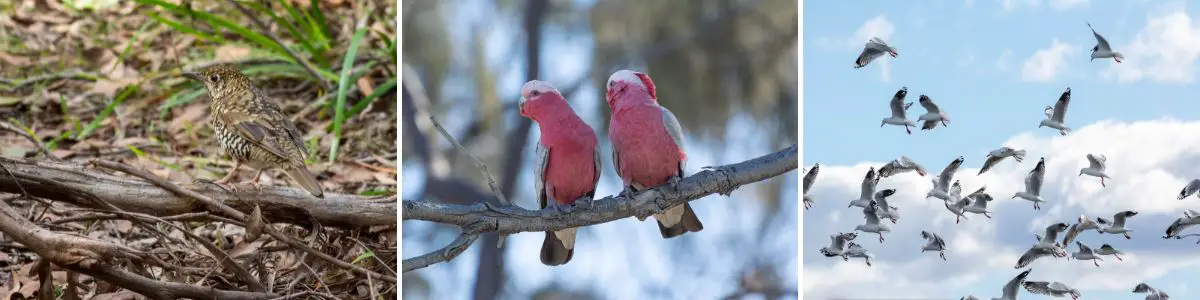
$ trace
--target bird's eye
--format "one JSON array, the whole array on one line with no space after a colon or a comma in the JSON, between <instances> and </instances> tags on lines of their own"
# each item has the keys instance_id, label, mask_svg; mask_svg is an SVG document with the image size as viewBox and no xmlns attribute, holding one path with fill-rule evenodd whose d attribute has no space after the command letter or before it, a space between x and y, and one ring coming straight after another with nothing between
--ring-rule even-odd
<instances>
[{"instance_id":1,"label":"bird's eye","mask_svg":"<svg viewBox=\"0 0 1200 300\"><path fill-rule=\"evenodd\" d=\"M211 75L210 76L210 81L215 82L219 81L220 78L219 75L215 74Z\"/></svg>"},{"instance_id":2,"label":"bird's eye","mask_svg":"<svg viewBox=\"0 0 1200 300\"><path fill-rule=\"evenodd\" d=\"M541 94L540 93L540 92L535 90L530 92L530 97L536 97Z\"/></svg>"}]
</instances>

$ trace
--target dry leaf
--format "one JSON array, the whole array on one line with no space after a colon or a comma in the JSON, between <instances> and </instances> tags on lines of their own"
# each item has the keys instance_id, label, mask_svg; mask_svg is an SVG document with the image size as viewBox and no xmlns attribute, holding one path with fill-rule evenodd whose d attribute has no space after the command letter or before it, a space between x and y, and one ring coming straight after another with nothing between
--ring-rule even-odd
<instances>
[{"instance_id":1,"label":"dry leaf","mask_svg":"<svg viewBox=\"0 0 1200 300\"><path fill-rule=\"evenodd\" d=\"M146 297L131 291L125 290L112 293L99 294L94 296L91 300L143 300L148 299Z\"/></svg>"},{"instance_id":2,"label":"dry leaf","mask_svg":"<svg viewBox=\"0 0 1200 300\"><path fill-rule=\"evenodd\" d=\"M370 79L364 76L359 78L356 82L356 84L360 92L360 94L365 96L374 93L374 88L371 83Z\"/></svg>"},{"instance_id":3,"label":"dry leaf","mask_svg":"<svg viewBox=\"0 0 1200 300\"><path fill-rule=\"evenodd\" d=\"M332 182L339 183L352 183L363 182L375 179L374 172L368 169L359 167L344 165L338 165L341 167L333 167L335 174L331 179Z\"/></svg>"},{"instance_id":4,"label":"dry leaf","mask_svg":"<svg viewBox=\"0 0 1200 300\"><path fill-rule=\"evenodd\" d=\"M261 235L264 229L264 222L262 218L262 214L261 209L258 205L255 205L253 211L248 217L246 224L246 232L245 239L250 242L257 241Z\"/></svg>"},{"instance_id":5,"label":"dry leaf","mask_svg":"<svg viewBox=\"0 0 1200 300\"><path fill-rule=\"evenodd\" d=\"M137 78L125 78L121 79L98 79L92 86L90 92L102 95L106 97L111 98L115 96L117 91L127 86L138 82Z\"/></svg>"},{"instance_id":6,"label":"dry leaf","mask_svg":"<svg viewBox=\"0 0 1200 300\"><path fill-rule=\"evenodd\" d=\"M383 184L391 185L395 185L397 182L395 179L394 175L386 173L380 172L374 172L373 175L375 179L379 182Z\"/></svg>"},{"instance_id":7,"label":"dry leaf","mask_svg":"<svg viewBox=\"0 0 1200 300\"><path fill-rule=\"evenodd\" d=\"M229 257L233 259L237 259L246 258L258 252L263 245L267 240L259 240L261 241L247 242L243 241L243 242L237 244L234 249L228 252Z\"/></svg>"},{"instance_id":8,"label":"dry leaf","mask_svg":"<svg viewBox=\"0 0 1200 300\"><path fill-rule=\"evenodd\" d=\"M25 67L30 65L30 59L26 57L20 56L13 56L8 54L4 52L0 52L0 59L6 63L12 66L20 68L21 67Z\"/></svg>"}]
</instances>

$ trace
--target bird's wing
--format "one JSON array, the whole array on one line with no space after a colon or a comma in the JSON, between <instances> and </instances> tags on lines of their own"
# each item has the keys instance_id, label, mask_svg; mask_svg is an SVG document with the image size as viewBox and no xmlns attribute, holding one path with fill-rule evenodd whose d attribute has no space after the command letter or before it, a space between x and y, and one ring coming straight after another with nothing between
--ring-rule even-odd
<instances>
[{"instance_id":1,"label":"bird's wing","mask_svg":"<svg viewBox=\"0 0 1200 300\"><path fill-rule=\"evenodd\" d=\"M805 175L803 179L803 191L806 195L813 184L819 173L819 164L814 164L808 171Z\"/></svg>"},{"instance_id":2,"label":"bird's wing","mask_svg":"<svg viewBox=\"0 0 1200 300\"><path fill-rule=\"evenodd\" d=\"M1094 253L1094 251L1089 247L1083 244L1079 241L1076 241L1076 243L1080 250L1078 251L1081 253Z\"/></svg>"},{"instance_id":3,"label":"bird's wing","mask_svg":"<svg viewBox=\"0 0 1200 300\"><path fill-rule=\"evenodd\" d=\"M930 113L937 113L941 111L937 104L933 102L933 101L930 97L922 95L919 100L920 105Z\"/></svg>"},{"instance_id":4,"label":"bird's wing","mask_svg":"<svg viewBox=\"0 0 1200 300\"><path fill-rule=\"evenodd\" d=\"M1178 198L1180 200L1184 199L1185 195L1189 195L1195 193L1197 189L1200 189L1200 179L1193 179L1182 189Z\"/></svg>"},{"instance_id":5,"label":"bird's wing","mask_svg":"<svg viewBox=\"0 0 1200 300\"><path fill-rule=\"evenodd\" d=\"M873 42L878 45L876 46L879 47L886 48L890 48L890 46L888 46L886 42L881 39L877 37L872 37L871 39L870 37L870 42Z\"/></svg>"},{"instance_id":6,"label":"bird's wing","mask_svg":"<svg viewBox=\"0 0 1200 300\"><path fill-rule=\"evenodd\" d=\"M590 193L594 196L595 189L598 185L601 176L602 162L601 149L599 143L594 146L593 157L594 168L593 175L594 175L592 188Z\"/></svg>"},{"instance_id":7,"label":"bird's wing","mask_svg":"<svg viewBox=\"0 0 1200 300\"><path fill-rule=\"evenodd\" d=\"M1098 43L1098 46L1100 50L1109 51L1111 51L1111 48L1109 44L1106 39L1097 33L1088 22L1088 27L1090 28L1093 33Z\"/></svg>"},{"instance_id":8,"label":"bird's wing","mask_svg":"<svg viewBox=\"0 0 1200 300\"><path fill-rule=\"evenodd\" d=\"M1024 288L1029 292L1033 294L1050 295L1050 283L1043 281L1028 281L1023 283Z\"/></svg>"},{"instance_id":9,"label":"bird's wing","mask_svg":"<svg viewBox=\"0 0 1200 300\"><path fill-rule=\"evenodd\" d=\"M1127 217L1128 217L1128 212L1126 211L1122 211L1124 212L1119 212L1115 214L1114 213L1113 220L1114 221L1112 226L1117 227L1122 227L1125 225Z\"/></svg>"},{"instance_id":10,"label":"bird's wing","mask_svg":"<svg viewBox=\"0 0 1200 300\"><path fill-rule=\"evenodd\" d=\"M1075 289L1065 284L1060 282L1055 281L1050 283L1048 287L1051 291L1068 292L1072 290L1074 290Z\"/></svg>"},{"instance_id":11,"label":"bird's wing","mask_svg":"<svg viewBox=\"0 0 1200 300\"><path fill-rule=\"evenodd\" d=\"M1024 281L1031 271L1031 269L1022 272L1016 276L1005 285L1003 289L1003 294L1002 298L1007 299L1016 299L1017 293L1018 295L1018 290Z\"/></svg>"},{"instance_id":12,"label":"bird's wing","mask_svg":"<svg viewBox=\"0 0 1200 300\"><path fill-rule=\"evenodd\" d=\"M226 111L215 114L227 126L233 128L235 132L245 140L260 148L265 150L275 156L286 159L289 158L285 149L285 144L280 143L279 136L267 119L255 116L244 112L236 111ZM299 150L304 148L294 149Z\"/></svg>"},{"instance_id":13,"label":"bird's wing","mask_svg":"<svg viewBox=\"0 0 1200 300\"><path fill-rule=\"evenodd\" d=\"M921 125L921 129L924 130L928 130L933 129L937 127L938 121L923 121Z\"/></svg>"},{"instance_id":14,"label":"bird's wing","mask_svg":"<svg viewBox=\"0 0 1200 300\"><path fill-rule=\"evenodd\" d=\"M1070 101L1071 95L1071 90L1068 88L1060 97L1053 108L1054 112L1053 113L1052 120L1061 123L1065 123L1065 116Z\"/></svg>"},{"instance_id":15,"label":"bird's wing","mask_svg":"<svg viewBox=\"0 0 1200 300\"><path fill-rule=\"evenodd\" d=\"M545 187L545 177L547 168L549 164L550 153L550 149L538 141L535 153L536 158L535 177L535 192L538 197L539 209L547 207L548 203L547 195Z\"/></svg>"},{"instance_id":16,"label":"bird's wing","mask_svg":"<svg viewBox=\"0 0 1200 300\"><path fill-rule=\"evenodd\" d=\"M1079 230L1079 224L1077 223L1071 225L1067 231L1063 240L1062 245L1069 245L1082 230Z\"/></svg>"},{"instance_id":17,"label":"bird's wing","mask_svg":"<svg viewBox=\"0 0 1200 300\"><path fill-rule=\"evenodd\" d=\"M1098 157L1092 154L1088 154L1086 155L1088 162L1089 160L1089 168L1095 169L1102 170L1104 166L1102 161L1099 160Z\"/></svg>"},{"instance_id":18,"label":"bird's wing","mask_svg":"<svg viewBox=\"0 0 1200 300\"><path fill-rule=\"evenodd\" d=\"M673 113L664 107L659 106L662 116L662 121L669 135L681 153L685 151L683 135L681 125ZM681 180L683 177L683 170L686 164L686 155L681 155L681 159L679 163L678 172Z\"/></svg>"},{"instance_id":19,"label":"bird's wing","mask_svg":"<svg viewBox=\"0 0 1200 300\"><path fill-rule=\"evenodd\" d=\"M906 95L906 89L902 89L896 93L892 99L889 104L891 111L893 117L902 119L906 118L906 106L903 101Z\"/></svg>"},{"instance_id":20,"label":"bird's wing","mask_svg":"<svg viewBox=\"0 0 1200 300\"><path fill-rule=\"evenodd\" d=\"M1186 209L1188 210L1185 210L1184 215L1185 218L1194 218L1198 216L1200 216L1200 213L1190 209Z\"/></svg>"},{"instance_id":21,"label":"bird's wing","mask_svg":"<svg viewBox=\"0 0 1200 300\"><path fill-rule=\"evenodd\" d=\"M963 161L961 156L946 166L939 175L938 179L941 186L949 187L951 185L951 181L958 169L961 165Z\"/></svg>"},{"instance_id":22,"label":"bird's wing","mask_svg":"<svg viewBox=\"0 0 1200 300\"><path fill-rule=\"evenodd\" d=\"M865 175L861 184L860 195L860 199L872 199L876 188L876 174L875 170L872 166Z\"/></svg>"},{"instance_id":23,"label":"bird's wing","mask_svg":"<svg viewBox=\"0 0 1200 300\"><path fill-rule=\"evenodd\" d=\"M855 68L861 68L867 65L871 61L883 55L886 52L882 49L872 47L871 41L867 45L863 50L857 58L855 62Z\"/></svg>"},{"instance_id":24,"label":"bird's wing","mask_svg":"<svg viewBox=\"0 0 1200 300\"><path fill-rule=\"evenodd\" d=\"M978 174L981 174L987 171L1000 161L1004 159L1004 157L1000 156L996 156L988 155L983 165Z\"/></svg>"},{"instance_id":25,"label":"bird's wing","mask_svg":"<svg viewBox=\"0 0 1200 300\"><path fill-rule=\"evenodd\" d=\"M1042 242L1051 243L1056 242L1059 231L1059 224L1058 223L1047 226L1045 229L1045 235Z\"/></svg>"},{"instance_id":26,"label":"bird's wing","mask_svg":"<svg viewBox=\"0 0 1200 300\"><path fill-rule=\"evenodd\" d=\"M872 202L868 207L863 209L863 213L866 219L866 224L876 224L880 223L879 216L878 218L876 204Z\"/></svg>"},{"instance_id":27,"label":"bird's wing","mask_svg":"<svg viewBox=\"0 0 1200 300\"><path fill-rule=\"evenodd\" d=\"M1040 190L1042 186L1043 182L1044 174L1044 161L1040 161L1038 165L1034 169L1030 171L1026 178L1026 192L1030 194L1036 195L1040 195Z\"/></svg>"}]
</instances>

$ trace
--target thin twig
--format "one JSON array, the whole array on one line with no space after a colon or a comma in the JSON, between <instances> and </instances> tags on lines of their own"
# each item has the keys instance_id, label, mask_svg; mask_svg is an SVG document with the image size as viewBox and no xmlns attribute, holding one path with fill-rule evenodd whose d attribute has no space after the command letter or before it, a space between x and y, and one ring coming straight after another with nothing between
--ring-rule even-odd
<instances>
[{"instance_id":1,"label":"thin twig","mask_svg":"<svg viewBox=\"0 0 1200 300\"><path fill-rule=\"evenodd\" d=\"M432 116L429 117L434 127L439 131L442 136L452 143L452 145L471 160L475 166L481 169L481 171L487 178L489 187L495 195L502 205L508 206L512 205L504 195L501 190L495 178L491 174L486 165L480 160L473 155L462 145L448 133L442 125Z\"/></svg>"},{"instance_id":2,"label":"thin twig","mask_svg":"<svg viewBox=\"0 0 1200 300\"><path fill-rule=\"evenodd\" d=\"M309 62L298 55L273 34L268 26L257 18L257 14L256 14L243 6L235 0L229 0L228 2L232 4L248 18L258 27L263 31L261 32L270 38L283 49L287 52L286 53L298 62L318 81L322 84L326 91L332 91L333 89L331 83L321 76Z\"/></svg>"},{"instance_id":3,"label":"thin twig","mask_svg":"<svg viewBox=\"0 0 1200 300\"><path fill-rule=\"evenodd\" d=\"M41 75L32 77L17 81L0 78L0 84L11 85L7 87L0 88L6 92L15 90L27 85L49 80L68 79L73 79L95 81L100 77L94 73L82 72L77 70L66 72Z\"/></svg>"},{"instance_id":4,"label":"thin twig","mask_svg":"<svg viewBox=\"0 0 1200 300\"><path fill-rule=\"evenodd\" d=\"M404 259L402 265L402 272L407 272L426 267L430 265L451 260L459 255L469 248L485 229L484 222L477 222L463 227L463 232L453 241L444 247L416 257Z\"/></svg>"},{"instance_id":5,"label":"thin twig","mask_svg":"<svg viewBox=\"0 0 1200 300\"><path fill-rule=\"evenodd\" d=\"M0 129L12 132L25 138L34 144L41 153L46 157L52 160L60 161L61 159L51 154L49 150L45 147L43 143L28 133L23 130L19 128L15 128L13 125L6 122L0 122Z\"/></svg>"}]
</instances>

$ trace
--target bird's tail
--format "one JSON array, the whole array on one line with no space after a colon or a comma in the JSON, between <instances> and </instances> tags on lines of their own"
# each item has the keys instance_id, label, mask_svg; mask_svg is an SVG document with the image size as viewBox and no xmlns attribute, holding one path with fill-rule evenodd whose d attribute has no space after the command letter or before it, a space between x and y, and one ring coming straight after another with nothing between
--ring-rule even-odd
<instances>
[{"instance_id":1,"label":"bird's tail","mask_svg":"<svg viewBox=\"0 0 1200 300\"><path fill-rule=\"evenodd\" d=\"M565 246L561 239L559 239L556 233L552 231L546 231L542 247L540 253L540 260L544 265L553 266L562 265L570 261L573 256L573 240L569 242L570 247ZM563 230L564 231L571 231L569 234L573 236L575 233L575 228Z\"/></svg>"},{"instance_id":2,"label":"bird's tail","mask_svg":"<svg viewBox=\"0 0 1200 300\"><path fill-rule=\"evenodd\" d=\"M302 188L315 197L324 199L322 187L313 174L311 174L303 164L283 169L283 172L286 174Z\"/></svg>"},{"instance_id":3,"label":"bird's tail","mask_svg":"<svg viewBox=\"0 0 1200 300\"><path fill-rule=\"evenodd\" d=\"M1014 152L1013 157L1017 162L1022 162L1026 154L1026 150L1019 150Z\"/></svg>"},{"instance_id":4,"label":"bird's tail","mask_svg":"<svg viewBox=\"0 0 1200 300\"><path fill-rule=\"evenodd\" d=\"M682 235L688 232L698 232L702 230L703 226L701 222L695 214L689 203L685 204L668 209L665 213L655 215L661 236L665 239Z\"/></svg>"}]
</instances>

